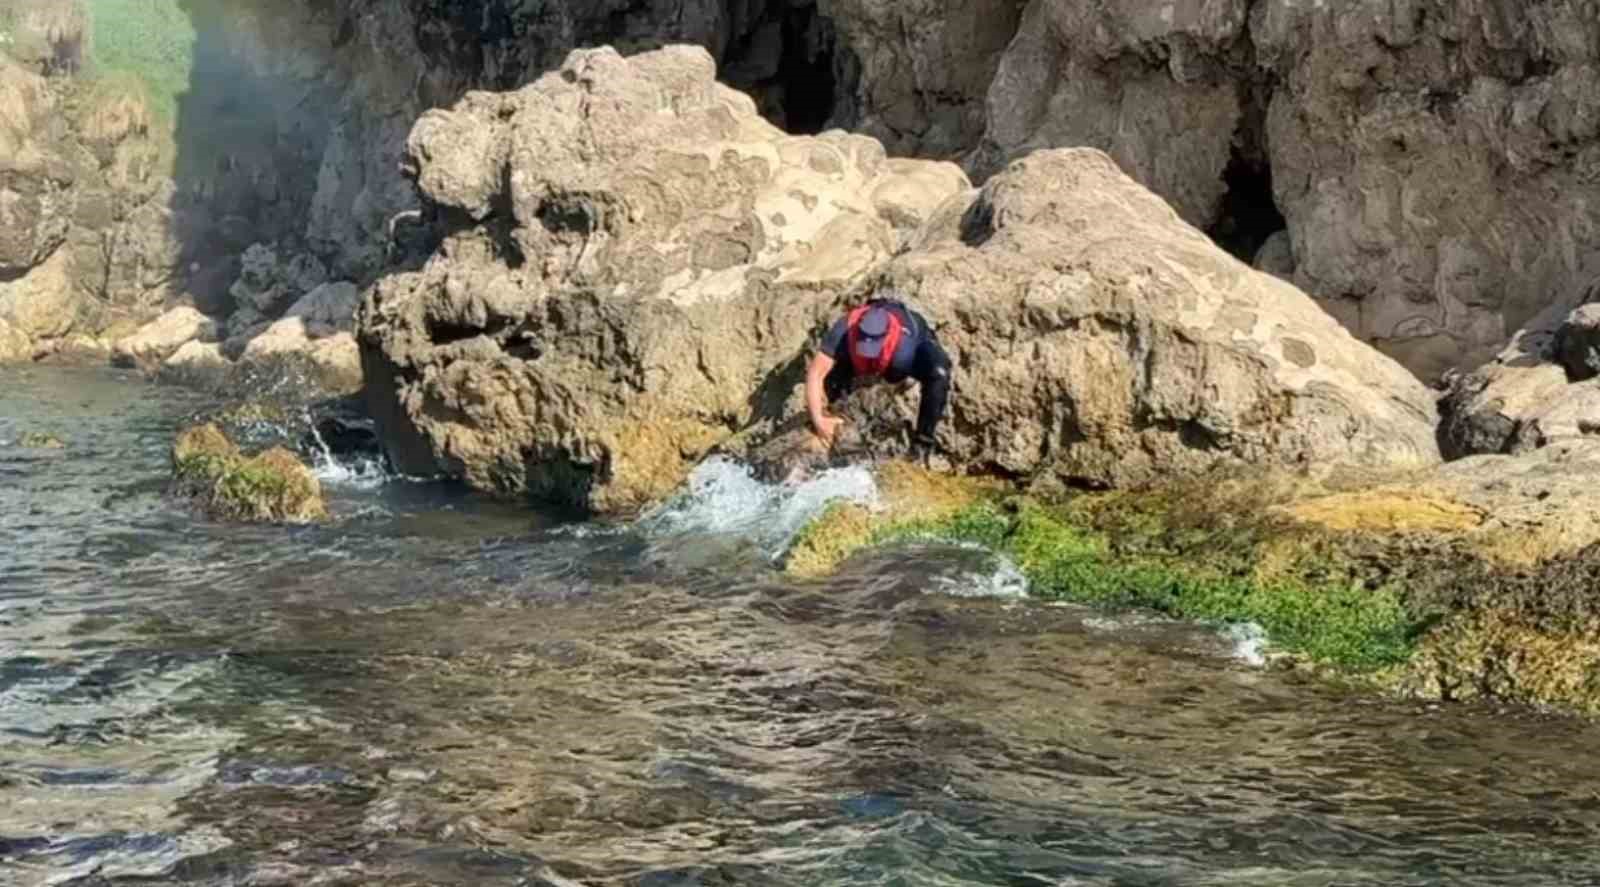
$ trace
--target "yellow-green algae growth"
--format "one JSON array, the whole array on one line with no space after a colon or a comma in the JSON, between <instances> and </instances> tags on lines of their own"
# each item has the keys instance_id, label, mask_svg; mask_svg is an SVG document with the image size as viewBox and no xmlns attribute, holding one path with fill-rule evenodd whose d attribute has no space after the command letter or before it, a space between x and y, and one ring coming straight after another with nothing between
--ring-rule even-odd
<instances>
[{"instance_id":1,"label":"yellow-green algae growth","mask_svg":"<svg viewBox=\"0 0 1600 887\"><path fill-rule=\"evenodd\" d=\"M1484 517L1477 509L1430 491L1332 490L1305 478L1283 477L1195 482L1151 491L1082 493L1053 498L1023 495L1000 484L941 476L896 462L879 470L884 507L835 504L800 532L787 556L786 569L795 576L824 576L861 549L922 539L981 544L1014 560L1037 597L1114 608L1144 608L1179 618L1216 623L1256 622L1265 629L1282 664L1405 694L1448 699L1493 698L1600 715L1600 603L1589 603L1600 578L1600 546L1531 564L1504 559L1490 536L1473 536Z\"/></svg>"},{"instance_id":2,"label":"yellow-green algae growth","mask_svg":"<svg viewBox=\"0 0 1600 887\"><path fill-rule=\"evenodd\" d=\"M328 516L318 480L295 454L279 446L247 458L216 425L207 423L187 429L176 438L172 451L174 486L179 493L192 498L213 515L232 520L305 523L324 519Z\"/></svg>"}]
</instances>

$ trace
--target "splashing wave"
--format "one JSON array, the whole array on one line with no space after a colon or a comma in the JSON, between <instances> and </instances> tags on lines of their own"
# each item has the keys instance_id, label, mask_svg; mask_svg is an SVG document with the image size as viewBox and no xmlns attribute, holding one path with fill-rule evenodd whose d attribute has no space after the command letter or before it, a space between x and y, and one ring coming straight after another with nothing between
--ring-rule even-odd
<instances>
[{"instance_id":1,"label":"splashing wave","mask_svg":"<svg viewBox=\"0 0 1600 887\"><path fill-rule=\"evenodd\" d=\"M834 502L849 501L875 507L880 501L877 485L867 466L852 466L826 470L794 484L767 484L757 480L748 466L716 456L698 466L691 475L683 492L643 517L641 527L652 533L735 535L753 539L776 557L806 524Z\"/></svg>"}]
</instances>

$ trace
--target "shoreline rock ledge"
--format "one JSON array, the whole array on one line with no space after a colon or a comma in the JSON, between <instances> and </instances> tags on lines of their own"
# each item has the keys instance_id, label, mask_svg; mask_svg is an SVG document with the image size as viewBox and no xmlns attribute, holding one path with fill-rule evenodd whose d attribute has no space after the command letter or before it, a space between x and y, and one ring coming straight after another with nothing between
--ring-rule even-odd
<instances>
[{"instance_id":1,"label":"shoreline rock ledge","mask_svg":"<svg viewBox=\"0 0 1600 887\"><path fill-rule=\"evenodd\" d=\"M446 474L485 491L557 500L598 514L627 515L672 492L701 457L775 433L797 410L804 360L828 321L845 304L892 285L934 322L958 365L956 389L940 443L956 469L1058 485L1133 486L1225 467L1347 463L1373 468L1419 468L1438 463L1434 397L1401 366L1358 341L1295 287L1231 259L1096 149L1046 150L1016 161L979 190L951 163L887 159L879 142L839 132L790 137L760 118L751 99L716 83L713 60L700 48L671 47L626 58L607 48L573 52L562 66L516 92L470 94L452 108L423 114L410 135L406 154L438 242L418 268L387 275L366 293L356 323L370 408L396 466L410 474ZM897 423L912 416L914 390L887 404Z\"/></svg>"}]
</instances>

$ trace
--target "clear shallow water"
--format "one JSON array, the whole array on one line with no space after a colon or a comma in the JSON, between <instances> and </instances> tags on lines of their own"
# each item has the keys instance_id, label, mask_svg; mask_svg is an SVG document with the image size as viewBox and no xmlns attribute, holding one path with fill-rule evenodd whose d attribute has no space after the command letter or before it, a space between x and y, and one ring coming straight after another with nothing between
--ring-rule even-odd
<instances>
[{"instance_id":1,"label":"clear shallow water","mask_svg":"<svg viewBox=\"0 0 1600 887\"><path fill-rule=\"evenodd\" d=\"M580 526L427 485L342 482L333 487L339 522L323 528L228 527L197 519L161 495L172 428L197 405L180 393L105 374L30 370L0 377L0 884L1244 885L1585 884L1600 882L1600 730L1582 723L1523 714L1393 703L1302 685L1240 661L1253 637L1019 600L1014 574L977 552L926 547L871 555L828 582L794 584L771 571L773 546L828 495L871 496L848 471L791 496L751 485L730 469L702 477L693 497L630 528ZM70 444L62 453L12 447L22 430L54 432Z\"/></svg>"}]
</instances>

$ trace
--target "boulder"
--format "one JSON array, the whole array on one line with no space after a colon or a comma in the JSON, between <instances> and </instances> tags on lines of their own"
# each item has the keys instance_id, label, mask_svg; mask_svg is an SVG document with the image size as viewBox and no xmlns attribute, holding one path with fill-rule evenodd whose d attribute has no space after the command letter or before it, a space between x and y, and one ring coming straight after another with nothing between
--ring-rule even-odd
<instances>
[{"instance_id":1,"label":"boulder","mask_svg":"<svg viewBox=\"0 0 1600 887\"><path fill-rule=\"evenodd\" d=\"M1131 485L1236 464L1352 463L1394 467L1436 463L1434 402L1414 377L1359 343L1294 288L1229 258L1098 151L1048 151L1017 163L978 192L932 163L886 163L876 142L835 133L813 138L786 137L758 118L750 101L716 86L704 52L672 48L624 60L609 50L575 52L563 68L512 94L475 93L453 109L429 113L412 133L410 159L424 195L459 224L422 271L390 277L372 290L358 319L371 406L397 464L408 474L449 473L485 490L553 496L600 512L631 512L670 491L710 447L761 445L757 428L794 414L807 342L852 297L897 290L934 320L958 364L957 389L940 442L953 468L1033 477L1047 484ZM902 442L915 395L881 394L868 439ZM435 163L491 165L495 171L434 170ZM573 106L590 109L583 127L574 123Z\"/></svg>"},{"instance_id":2,"label":"boulder","mask_svg":"<svg viewBox=\"0 0 1600 887\"><path fill-rule=\"evenodd\" d=\"M58 250L42 263L16 279L0 283L0 318L8 321L13 328L36 341L64 336L73 329L79 307L73 288L68 257L65 251Z\"/></svg>"},{"instance_id":3,"label":"boulder","mask_svg":"<svg viewBox=\"0 0 1600 887\"><path fill-rule=\"evenodd\" d=\"M190 499L213 516L240 521L307 523L327 518L319 481L295 454L279 446L248 457L214 424L203 424L182 431L175 440L171 453L174 493Z\"/></svg>"},{"instance_id":4,"label":"boulder","mask_svg":"<svg viewBox=\"0 0 1600 887\"><path fill-rule=\"evenodd\" d=\"M1556 358L1566 371L1569 381L1580 382L1600 376L1600 303L1589 303L1581 306L1568 315L1557 331L1554 346Z\"/></svg>"},{"instance_id":5,"label":"boulder","mask_svg":"<svg viewBox=\"0 0 1600 887\"><path fill-rule=\"evenodd\" d=\"M191 340L180 347L162 363L157 372L158 377L164 381L200 387L213 387L226 378L234 363L223 356L221 343Z\"/></svg>"},{"instance_id":6,"label":"boulder","mask_svg":"<svg viewBox=\"0 0 1600 887\"><path fill-rule=\"evenodd\" d=\"M1561 304L1547 309L1517 333L1493 361L1470 373L1451 376L1441 405L1440 443L1446 458L1485 454L1519 453L1558 441L1589 438L1600 435L1600 380L1581 377L1587 356L1584 334L1588 305L1571 312ZM1573 382L1575 366L1582 381Z\"/></svg>"},{"instance_id":7,"label":"boulder","mask_svg":"<svg viewBox=\"0 0 1600 887\"><path fill-rule=\"evenodd\" d=\"M421 271L390 276L371 290L357 318L370 404L394 460L406 474L453 474L482 489L559 498L599 512L626 513L665 495L713 446L760 446L760 430L793 417L808 344L847 301L881 289L898 290L932 318L959 364L956 393L940 439L952 467L1037 478L1044 483L1135 484L1230 464L1428 465L1438 461L1432 397L1405 370L1356 341L1299 291L1228 257L1097 150L1051 151L1018 162L976 193L938 164L886 163L876 142L833 132L814 138L785 136L758 118L750 101L715 84L708 56L698 50L672 48L625 59L609 50L575 52L561 69L512 94L475 93L452 109L428 112L412 134L409 159L424 196L456 225ZM870 438L901 442L915 396L888 394ZM492 171L434 170L438 164L488 164Z\"/></svg>"},{"instance_id":8,"label":"boulder","mask_svg":"<svg viewBox=\"0 0 1600 887\"><path fill-rule=\"evenodd\" d=\"M163 362L186 344L214 341L218 333L217 323L190 306L179 306L169 310L131 335L116 342L112 350L112 362L124 366L139 366Z\"/></svg>"},{"instance_id":9,"label":"boulder","mask_svg":"<svg viewBox=\"0 0 1600 887\"><path fill-rule=\"evenodd\" d=\"M711 58L700 49L675 47L625 58L610 49L577 51L562 66L516 93L471 95L453 108L426 113L411 135L408 157L424 198L456 226L422 271L388 276L369 292L357 320L371 408L399 470L423 476L444 472L485 490L548 496L607 514L634 511L675 489L699 457L758 416L780 410L798 373L805 342L829 317L837 297L885 260L927 207L968 188L965 177L946 165L921 178L924 193L910 200L896 182L924 169L889 163L877 141L835 132L816 137L790 137L760 118L751 99L717 84Z\"/></svg>"},{"instance_id":10,"label":"boulder","mask_svg":"<svg viewBox=\"0 0 1600 887\"><path fill-rule=\"evenodd\" d=\"M1359 342L1293 286L1230 258L1098 150L1038 151L990 180L974 200L954 199L910 250L893 259L878 280L906 297L929 317L958 366L949 419L939 433L944 454L960 466L1075 485L1130 486L1234 465L1283 466L1334 463L1393 467L1430 465L1438 460L1433 397L1405 369ZM916 402L909 394L900 401L907 422Z\"/></svg>"},{"instance_id":11,"label":"boulder","mask_svg":"<svg viewBox=\"0 0 1600 887\"><path fill-rule=\"evenodd\" d=\"M0 317L0 365L30 362L33 357L33 345L29 337L10 325L8 321Z\"/></svg>"},{"instance_id":12,"label":"boulder","mask_svg":"<svg viewBox=\"0 0 1600 887\"><path fill-rule=\"evenodd\" d=\"M349 393L361 389L362 377L359 348L353 335L347 331L320 337L312 336L303 317L291 316L272 324L251 339L245 347L239 360L243 366L263 365L286 360L303 360L316 374L321 387L329 394Z\"/></svg>"}]
</instances>

